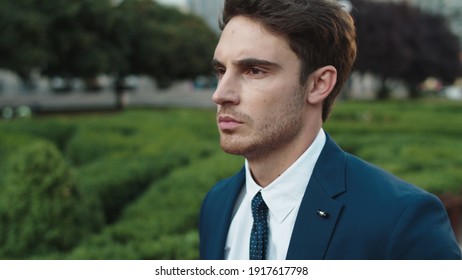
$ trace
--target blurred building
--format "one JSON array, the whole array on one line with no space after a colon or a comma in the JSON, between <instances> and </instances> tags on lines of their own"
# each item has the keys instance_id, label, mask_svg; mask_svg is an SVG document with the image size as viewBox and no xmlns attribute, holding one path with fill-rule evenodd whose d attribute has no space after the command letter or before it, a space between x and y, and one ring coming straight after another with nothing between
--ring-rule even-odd
<instances>
[{"instance_id":1,"label":"blurred building","mask_svg":"<svg viewBox=\"0 0 462 280\"><path fill-rule=\"evenodd\" d=\"M222 10L224 4L224 0L188 0L188 3L190 11L196 14L204 19L207 23L214 31L219 32L219 20L221 16Z\"/></svg>"},{"instance_id":2,"label":"blurred building","mask_svg":"<svg viewBox=\"0 0 462 280\"><path fill-rule=\"evenodd\" d=\"M183 11L189 11L188 3L188 0L153 0L161 4L170 6L174 6L178 8Z\"/></svg>"},{"instance_id":3,"label":"blurred building","mask_svg":"<svg viewBox=\"0 0 462 280\"><path fill-rule=\"evenodd\" d=\"M169 5L177 7L183 11L190 12L199 16L204 19L204 20L214 31L219 32L219 20L223 6L224 0L155 0L158 2L165 5Z\"/></svg>"}]
</instances>

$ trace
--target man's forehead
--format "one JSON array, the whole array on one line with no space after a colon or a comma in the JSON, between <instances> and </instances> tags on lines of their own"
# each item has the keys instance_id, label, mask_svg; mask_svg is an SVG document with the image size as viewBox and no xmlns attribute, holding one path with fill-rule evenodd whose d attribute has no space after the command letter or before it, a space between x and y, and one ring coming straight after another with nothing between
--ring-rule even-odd
<instances>
[{"instance_id":1,"label":"man's forehead","mask_svg":"<svg viewBox=\"0 0 462 280\"><path fill-rule=\"evenodd\" d=\"M258 22L249 18L240 16L236 16L229 21L223 31L215 51L215 59L220 60L227 59L231 59L235 61L251 58L270 61L278 60L292 53L295 55L289 46L287 40L282 36L276 35L268 31Z\"/></svg>"}]
</instances>

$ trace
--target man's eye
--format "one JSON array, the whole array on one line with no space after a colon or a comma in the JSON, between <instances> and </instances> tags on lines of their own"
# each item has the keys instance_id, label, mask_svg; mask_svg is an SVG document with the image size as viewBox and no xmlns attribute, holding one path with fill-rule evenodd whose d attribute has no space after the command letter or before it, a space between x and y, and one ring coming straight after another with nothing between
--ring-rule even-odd
<instances>
[{"instance_id":1,"label":"man's eye","mask_svg":"<svg viewBox=\"0 0 462 280\"><path fill-rule=\"evenodd\" d=\"M225 74L226 70L223 68L216 68L215 71L216 76L219 78L223 76Z\"/></svg>"},{"instance_id":2,"label":"man's eye","mask_svg":"<svg viewBox=\"0 0 462 280\"><path fill-rule=\"evenodd\" d=\"M256 68L251 68L250 73L254 75L258 75L259 74L263 72L259 69L257 68Z\"/></svg>"},{"instance_id":3,"label":"man's eye","mask_svg":"<svg viewBox=\"0 0 462 280\"><path fill-rule=\"evenodd\" d=\"M248 73L249 74L255 76L259 76L265 74L265 70L264 72L262 69L254 67L251 68L249 68Z\"/></svg>"}]
</instances>

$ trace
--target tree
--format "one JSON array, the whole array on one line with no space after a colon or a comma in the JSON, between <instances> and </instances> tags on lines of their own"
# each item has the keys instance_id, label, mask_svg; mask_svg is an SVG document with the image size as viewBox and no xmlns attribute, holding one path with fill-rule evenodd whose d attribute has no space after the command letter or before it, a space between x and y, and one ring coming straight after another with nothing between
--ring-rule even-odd
<instances>
[{"instance_id":1,"label":"tree","mask_svg":"<svg viewBox=\"0 0 462 280\"><path fill-rule=\"evenodd\" d=\"M33 82L31 79L31 74L35 69L40 70L44 68L51 55L47 39L47 33L48 19L42 14L36 12L35 5L37 1L31 0L2 0L0 7L0 68L8 69L16 73L23 81L27 87L34 87Z\"/></svg>"},{"instance_id":2,"label":"tree","mask_svg":"<svg viewBox=\"0 0 462 280\"><path fill-rule=\"evenodd\" d=\"M410 93L413 98L418 97L417 87L428 77L435 77L446 84L450 84L461 75L461 69L459 40L451 31L448 26L446 20L442 17L437 15L426 13L422 13L420 19L419 41L416 50L416 54L409 67L414 70L403 73L403 78L408 81Z\"/></svg>"},{"instance_id":3,"label":"tree","mask_svg":"<svg viewBox=\"0 0 462 280\"><path fill-rule=\"evenodd\" d=\"M0 7L0 23L2 34L0 38L0 50L3 55L0 66L12 70L25 79L29 77L32 70L37 69L43 74L49 77L58 76L69 79L79 77L91 82L99 74L106 73L116 77L117 108L122 106L121 100L124 78L131 74L146 74L155 78L161 87L168 86L172 80L190 78L211 72L210 61L217 37L203 21L194 15L183 13L176 9L163 6L152 0L125 0L116 5L110 0L58 0L50 1L28 0L5 0Z\"/></svg>"},{"instance_id":4,"label":"tree","mask_svg":"<svg viewBox=\"0 0 462 280\"><path fill-rule=\"evenodd\" d=\"M109 54L114 47L108 35L113 25L112 7L110 0L100 0L96 1L90 0L69 1L60 0L53 1L53 5L42 0L39 7L41 12L51 18L49 26L49 35L48 37L53 54L47 66L44 70L44 74L48 76L61 76L67 78L79 77L86 80L87 88L91 88L95 86L92 82L96 76L109 70L111 66L111 58ZM62 11L57 12L57 4L65 9Z\"/></svg>"},{"instance_id":5,"label":"tree","mask_svg":"<svg viewBox=\"0 0 462 280\"><path fill-rule=\"evenodd\" d=\"M362 73L369 72L379 76L382 81L382 88L379 93L379 98L383 99L388 97L389 93L385 83L389 79L401 80L408 86L410 97L418 97L418 85L429 77L435 77L446 83L452 83L461 73L461 64L459 58L460 47L458 39L450 30L445 20L442 16L428 13L404 3L376 2L369 2L362 0L352 0L354 7L352 14L356 21L357 31L358 54L354 69Z\"/></svg>"},{"instance_id":6,"label":"tree","mask_svg":"<svg viewBox=\"0 0 462 280\"><path fill-rule=\"evenodd\" d=\"M16 73L28 84L33 70L37 70L48 76L56 76L91 78L107 69L110 61L106 51L112 46L106 40L101 40L110 26L111 4L110 0L76 0L72 1L64 0L45 1L33 0L3 0L0 10L0 28L2 36L0 36L0 52L2 56L0 67L8 69Z\"/></svg>"},{"instance_id":7,"label":"tree","mask_svg":"<svg viewBox=\"0 0 462 280\"><path fill-rule=\"evenodd\" d=\"M115 22L110 37L116 47L111 59L112 63L110 71L116 78L116 96L118 96L118 107L122 107L121 100L122 93L124 86L124 78L130 74L146 74L156 79L158 87L168 87L173 79L181 79L192 78L198 75L211 73L210 61L214 46L217 40L216 36L204 22L195 16L183 13L176 9L160 5L150 0L125 0L114 9Z\"/></svg>"},{"instance_id":8,"label":"tree","mask_svg":"<svg viewBox=\"0 0 462 280\"><path fill-rule=\"evenodd\" d=\"M155 77L160 86L168 86L171 79L179 79L192 78L198 75L211 73L210 61L217 38L201 19L189 14L185 14L173 8L162 6L151 0L125 0L116 9L118 20L112 37L118 46L120 51L113 60L120 62L114 65L120 77L130 73L135 74L143 73Z\"/></svg>"}]
</instances>

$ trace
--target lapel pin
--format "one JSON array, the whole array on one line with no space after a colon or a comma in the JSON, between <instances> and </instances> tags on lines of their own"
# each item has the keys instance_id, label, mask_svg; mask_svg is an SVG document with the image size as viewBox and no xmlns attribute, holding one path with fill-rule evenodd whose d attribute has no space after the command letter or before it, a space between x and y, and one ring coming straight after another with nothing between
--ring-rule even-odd
<instances>
[{"instance_id":1,"label":"lapel pin","mask_svg":"<svg viewBox=\"0 0 462 280\"><path fill-rule=\"evenodd\" d=\"M324 218L328 218L329 214L326 212L322 210L318 210L317 213L320 217Z\"/></svg>"}]
</instances>

